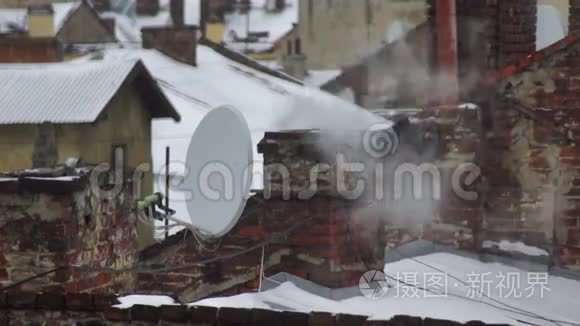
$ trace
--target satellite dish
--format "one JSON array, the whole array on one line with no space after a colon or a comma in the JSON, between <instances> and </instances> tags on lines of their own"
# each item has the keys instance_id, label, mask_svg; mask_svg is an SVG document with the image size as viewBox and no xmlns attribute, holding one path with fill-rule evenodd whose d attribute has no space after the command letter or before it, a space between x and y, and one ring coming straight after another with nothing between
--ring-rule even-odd
<instances>
[{"instance_id":1,"label":"satellite dish","mask_svg":"<svg viewBox=\"0 0 580 326\"><path fill-rule=\"evenodd\" d=\"M202 120L192 136L188 149L186 166L188 170L184 185L193 197L186 203L192 226L210 237L221 237L231 230L239 219L244 209L251 189L252 181L253 148L250 130L242 114L233 107L223 106L211 110Z\"/></svg>"}]
</instances>

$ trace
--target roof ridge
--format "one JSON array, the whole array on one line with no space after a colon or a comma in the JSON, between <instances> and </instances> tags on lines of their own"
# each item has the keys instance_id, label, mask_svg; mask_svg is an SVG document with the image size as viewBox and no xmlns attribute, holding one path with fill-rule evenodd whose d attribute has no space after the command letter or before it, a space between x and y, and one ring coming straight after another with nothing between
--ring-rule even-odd
<instances>
[{"instance_id":1,"label":"roof ridge","mask_svg":"<svg viewBox=\"0 0 580 326\"><path fill-rule=\"evenodd\" d=\"M539 62L556 53L567 48L579 40L578 36L570 34L549 46L528 55L520 59L515 63L502 68L497 71L493 71L486 76L483 81L483 85L489 86L504 80L525 69L535 63Z\"/></svg>"}]
</instances>

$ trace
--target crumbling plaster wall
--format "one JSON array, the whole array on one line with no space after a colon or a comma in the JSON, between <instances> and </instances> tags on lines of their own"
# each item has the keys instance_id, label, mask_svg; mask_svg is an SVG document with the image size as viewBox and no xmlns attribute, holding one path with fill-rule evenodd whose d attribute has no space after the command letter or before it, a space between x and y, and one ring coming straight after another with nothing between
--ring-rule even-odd
<instances>
[{"instance_id":1,"label":"crumbling plaster wall","mask_svg":"<svg viewBox=\"0 0 580 326\"><path fill-rule=\"evenodd\" d=\"M115 292L133 289L133 276L128 273L115 274L101 270L103 268L126 268L135 264L137 248L136 243L136 217L132 212L132 195L126 192L114 197L96 198L88 186L82 190L71 193L30 193L24 192L0 193L0 287L11 285L19 281L57 268L68 267L35 279L10 290L72 292ZM82 265L83 269L75 268Z\"/></svg>"},{"instance_id":2,"label":"crumbling plaster wall","mask_svg":"<svg viewBox=\"0 0 580 326\"><path fill-rule=\"evenodd\" d=\"M545 246L555 245L553 253L560 253L563 264L576 265L580 263L578 248L578 232L580 224L577 199L578 173L578 156L580 152L577 146L577 135L580 103L577 91L580 87L580 71L577 67L580 46L576 43L544 60L534 64L524 71L509 78L500 85L499 92L504 98L496 108L496 134L509 133L511 141L505 149L501 151L503 167L512 173L522 191L520 200L513 203L514 209L518 212L523 228L536 229L545 234ZM500 111L517 112L508 125L497 119Z\"/></svg>"}]
</instances>

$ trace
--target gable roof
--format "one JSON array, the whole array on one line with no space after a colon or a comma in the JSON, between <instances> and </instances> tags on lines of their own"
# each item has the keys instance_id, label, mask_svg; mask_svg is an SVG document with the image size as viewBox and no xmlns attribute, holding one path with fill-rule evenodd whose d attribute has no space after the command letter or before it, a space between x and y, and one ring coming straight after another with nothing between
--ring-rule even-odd
<instances>
[{"instance_id":1,"label":"gable roof","mask_svg":"<svg viewBox=\"0 0 580 326\"><path fill-rule=\"evenodd\" d=\"M71 17L82 7L88 8L90 12L104 28L108 30L108 28L100 18L98 14L90 3L85 0L71 2L55 3L51 4L53 11L53 26L55 35L58 35ZM28 29L28 10L25 8L0 8L0 34L7 34L17 32L26 32Z\"/></svg>"},{"instance_id":2,"label":"gable roof","mask_svg":"<svg viewBox=\"0 0 580 326\"><path fill-rule=\"evenodd\" d=\"M11 64L0 65L0 125L13 124L34 124L49 122L62 124L71 123L90 123L95 121L110 102L126 83L133 82L138 82L143 94L148 98L143 102L148 104L154 118L161 118L170 117L179 122L180 117L158 86L145 67L139 60L125 60L116 62L87 62L81 65L53 64L43 64L19 65Z\"/></svg>"},{"instance_id":3,"label":"gable roof","mask_svg":"<svg viewBox=\"0 0 580 326\"><path fill-rule=\"evenodd\" d=\"M552 56L556 53L565 50L580 39L574 35L568 35L557 42L541 50L537 51L522 58L515 63L507 66L495 72L492 72L484 79L483 84L487 86L491 86L508 78L517 73L521 72L535 63L540 62Z\"/></svg>"}]
</instances>

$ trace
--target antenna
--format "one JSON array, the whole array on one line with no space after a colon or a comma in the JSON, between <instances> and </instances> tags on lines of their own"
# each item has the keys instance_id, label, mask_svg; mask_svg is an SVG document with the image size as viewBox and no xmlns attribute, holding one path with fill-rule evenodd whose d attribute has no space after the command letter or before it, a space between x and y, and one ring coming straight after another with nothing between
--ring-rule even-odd
<instances>
[{"instance_id":1,"label":"antenna","mask_svg":"<svg viewBox=\"0 0 580 326\"><path fill-rule=\"evenodd\" d=\"M183 189L191 193L191 197L186 204L191 221L191 226L210 237L221 237L231 230L240 218L251 190L253 158L253 148L250 130L242 114L231 106L223 106L211 110L202 120L196 129L188 147L186 166L187 170Z\"/></svg>"}]
</instances>

